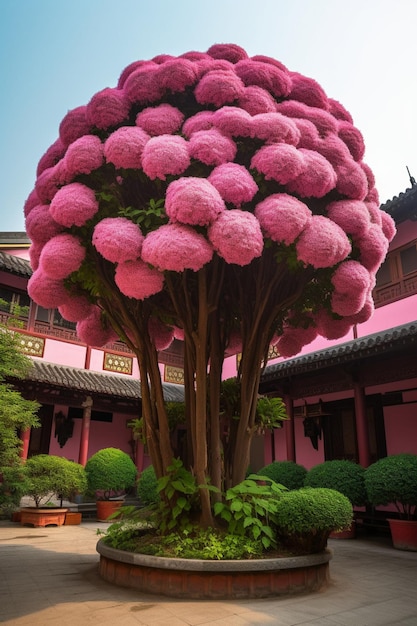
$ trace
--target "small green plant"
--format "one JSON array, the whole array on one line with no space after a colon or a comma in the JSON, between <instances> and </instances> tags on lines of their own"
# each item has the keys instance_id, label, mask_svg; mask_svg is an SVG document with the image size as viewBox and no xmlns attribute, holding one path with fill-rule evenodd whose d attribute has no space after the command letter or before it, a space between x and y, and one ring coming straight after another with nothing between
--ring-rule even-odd
<instances>
[{"instance_id":1,"label":"small green plant","mask_svg":"<svg viewBox=\"0 0 417 626\"><path fill-rule=\"evenodd\" d=\"M103 540L106 545L120 550L157 556L192 559L216 560L257 558L263 554L263 546L261 541L242 536L232 535L220 529L203 529L197 526L178 532L174 532L164 535L155 528L156 522L152 516L144 516L143 510L139 510L134 507L122 507L116 514L119 520L112 524L104 531L98 530L98 534L103 536Z\"/></svg>"},{"instance_id":2,"label":"small green plant","mask_svg":"<svg viewBox=\"0 0 417 626\"><path fill-rule=\"evenodd\" d=\"M174 459L172 463L167 469L167 475L166 475L157 480L157 490L161 498L159 510L160 520L160 528L162 533L176 529L184 530L189 529L193 526L194 515L197 509L199 488L193 475L189 471L185 469L180 459Z\"/></svg>"},{"instance_id":3,"label":"small green plant","mask_svg":"<svg viewBox=\"0 0 417 626\"><path fill-rule=\"evenodd\" d=\"M173 533L161 538L161 542L155 552L155 556L170 556L178 558L212 560L245 559L256 558L262 555L263 549L261 541L250 538L246 536L241 536L223 532L216 529L201 529L199 528L189 533Z\"/></svg>"},{"instance_id":4,"label":"small green plant","mask_svg":"<svg viewBox=\"0 0 417 626\"><path fill-rule=\"evenodd\" d=\"M151 465L142 471L139 477L137 485L137 494L141 503L146 506L159 503L160 501L160 496L158 490L158 483L153 466Z\"/></svg>"},{"instance_id":5,"label":"small green plant","mask_svg":"<svg viewBox=\"0 0 417 626\"><path fill-rule=\"evenodd\" d=\"M121 492L134 486L136 481L137 473L137 468L128 454L118 448L105 448L100 450L90 457L86 464L85 469L87 476L89 492L96 494L97 499L109 499L114 492Z\"/></svg>"},{"instance_id":6,"label":"small green plant","mask_svg":"<svg viewBox=\"0 0 417 626\"><path fill-rule=\"evenodd\" d=\"M331 489L306 487L301 489L289 491L283 494L278 503L277 511L274 517L277 535L283 544L304 554L322 551L326 546L328 537L332 531L340 531L350 527L353 516L352 506L349 500L339 492Z\"/></svg>"},{"instance_id":7,"label":"small green plant","mask_svg":"<svg viewBox=\"0 0 417 626\"><path fill-rule=\"evenodd\" d=\"M317 465L309 470L305 478L305 487L323 487L337 490L348 498L352 505L363 506L367 503L367 499L364 479L365 473L365 469L360 465L347 460L330 460Z\"/></svg>"},{"instance_id":8,"label":"small green plant","mask_svg":"<svg viewBox=\"0 0 417 626\"><path fill-rule=\"evenodd\" d=\"M123 506L110 516L108 519L114 522L104 531L97 529L97 535L103 535L103 539L106 544L117 549L124 550L131 552L138 552L138 545L141 538L145 535L155 536L155 526L152 515L148 510L138 509L134 506Z\"/></svg>"},{"instance_id":9,"label":"small green plant","mask_svg":"<svg viewBox=\"0 0 417 626\"><path fill-rule=\"evenodd\" d=\"M85 493L87 486L87 480L84 468L81 464L75 463L64 458L52 455L41 454L34 456L27 460L22 469L24 477L25 490L25 494L33 498L35 502L36 507L45 506L55 497L59 499L69 499L76 493Z\"/></svg>"},{"instance_id":10,"label":"small green plant","mask_svg":"<svg viewBox=\"0 0 417 626\"><path fill-rule=\"evenodd\" d=\"M365 470L365 486L368 498L370 503L375 506L381 505L394 504L401 518L410 520L417 515L417 454L404 453L403 454L391 455L380 459Z\"/></svg>"},{"instance_id":11,"label":"small green plant","mask_svg":"<svg viewBox=\"0 0 417 626\"><path fill-rule=\"evenodd\" d=\"M292 461L274 461L260 470L259 469L259 474L267 476L275 482L283 485L290 490L302 488L307 471L303 466Z\"/></svg>"},{"instance_id":12,"label":"small green plant","mask_svg":"<svg viewBox=\"0 0 417 626\"><path fill-rule=\"evenodd\" d=\"M276 542L271 525L271 521L277 512L279 500L286 489L265 476L253 474L234 487L227 490L225 497L225 502L219 502L214 504L214 513L227 522L228 532L234 535L247 536L255 540L260 540L265 549L276 546Z\"/></svg>"},{"instance_id":13,"label":"small green plant","mask_svg":"<svg viewBox=\"0 0 417 626\"><path fill-rule=\"evenodd\" d=\"M269 430L282 427L282 422L288 419L285 405L281 398L277 397L269 397L266 396L258 398L256 409L256 421L258 425L258 429L262 433L269 429Z\"/></svg>"},{"instance_id":14,"label":"small green plant","mask_svg":"<svg viewBox=\"0 0 417 626\"><path fill-rule=\"evenodd\" d=\"M288 419L286 411L285 405L281 398L275 397L260 396L257 400L255 418L255 428L258 433L264 433L266 429L280 428L284 420ZM241 398L240 395L240 386L236 376L222 381L221 388L221 397L220 399L222 415L230 420L239 419Z\"/></svg>"}]
</instances>

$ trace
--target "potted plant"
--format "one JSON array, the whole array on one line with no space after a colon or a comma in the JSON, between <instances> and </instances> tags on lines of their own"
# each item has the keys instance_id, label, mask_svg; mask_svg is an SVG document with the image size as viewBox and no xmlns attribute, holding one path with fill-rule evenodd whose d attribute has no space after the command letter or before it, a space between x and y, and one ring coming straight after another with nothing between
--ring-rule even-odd
<instances>
[{"instance_id":1,"label":"potted plant","mask_svg":"<svg viewBox=\"0 0 417 626\"><path fill-rule=\"evenodd\" d=\"M21 512L21 525L31 523L36 526L44 526L54 524L59 526L64 524L67 508L62 507L62 500L71 498L75 492L81 493L85 491L87 487L86 475L83 466L58 456L42 454L29 458L22 467L22 473L24 481L24 492L34 500L35 507L22 507ZM55 506L51 503L54 498L60 500L61 506Z\"/></svg>"},{"instance_id":2,"label":"potted plant","mask_svg":"<svg viewBox=\"0 0 417 626\"><path fill-rule=\"evenodd\" d=\"M260 476L267 476L275 482L283 485L290 490L302 488L307 471L305 467L292 461L274 461L257 472Z\"/></svg>"},{"instance_id":3,"label":"potted plant","mask_svg":"<svg viewBox=\"0 0 417 626\"><path fill-rule=\"evenodd\" d=\"M85 469L87 475L88 487L88 491L94 493L96 498L97 512L97 519L100 521L105 521L123 504L123 496L126 490L134 486L137 478L137 468L128 454L119 449L110 447L106 448L100 450L90 457L86 464Z\"/></svg>"},{"instance_id":4,"label":"potted plant","mask_svg":"<svg viewBox=\"0 0 417 626\"><path fill-rule=\"evenodd\" d=\"M417 551L417 454L403 453L384 457L367 468L365 472L365 485L369 502L375 506L394 504L400 519L388 518L394 548L399 549Z\"/></svg>"},{"instance_id":5,"label":"potted plant","mask_svg":"<svg viewBox=\"0 0 417 626\"><path fill-rule=\"evenodd\" d=\"M364 478L365 470L362 466L353 462L346 460L330 460L317 465L310 469L307 473L303 484L308 487L319 487L333 489L338 491L344 495L351 502L352 506L365 506L367 499ZM332 538L353 538L355 535L355 524L353 519L351 527L339 533L335 532L331 534Z\"/></svg>"},{"instance_id":6,"label":"potted plant","mask_svg":"<svg viewBox=\"0 0 417 626\"><path fill-rule=\"evenodd\" d=\"M334 489L305 487L304 488L283 493L279 501L278 509L274 516L274 521L277 535L282 544L303 554L309 554L319 552L326 548L328 537L332 531L340 531L351 526L353 514L352 506L348 498Z\"/></svg>"}]
</instances>

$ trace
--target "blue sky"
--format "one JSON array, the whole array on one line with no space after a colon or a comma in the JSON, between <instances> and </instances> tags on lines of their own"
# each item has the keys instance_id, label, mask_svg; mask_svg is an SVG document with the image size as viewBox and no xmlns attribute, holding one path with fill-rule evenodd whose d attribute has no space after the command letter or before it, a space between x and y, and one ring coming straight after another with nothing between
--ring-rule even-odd
<instances>
[{"instance_id":1,"label":"blue sky","mask_svg":"<svg viewBox=\"0 0 417 626\"><path fill-rule=\"evenodd\" d=\"M382 202L397 195L409 186L406 164L417 180L417 38L415 34L417 19L417 1L410 0L282 0L212 0L208 3L182 0L0 0L0 74L1 86L0 109L1 130L0 151L1 198L0 231L24 231L23 205L34 184L37 161L58 135L59 123L68 110L88 102L93 94L107 86L115 86L122 69L134 60L151 58L160 53L179 54L191 50L204 51L214 43L235 43L245 48L249 55L264 54L280 60L291 70L300 72L317 80L329 96L342 102L353 116L355 124L362 132L367 146L365 160L373 169Z\"/></svg>"}]
</instances>

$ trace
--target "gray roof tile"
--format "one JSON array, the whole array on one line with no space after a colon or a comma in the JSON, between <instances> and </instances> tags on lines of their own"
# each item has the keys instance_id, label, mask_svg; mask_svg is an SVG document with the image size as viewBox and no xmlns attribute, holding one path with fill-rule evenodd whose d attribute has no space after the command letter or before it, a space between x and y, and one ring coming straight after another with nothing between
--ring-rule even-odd
<instances>
[{"instance_id":1,"label":"gray roof tile","mask_svg":"<svg viewBox=\"0 0 417 626\"><path fill-rule=\"evenodd\" d=\"M48 383L55 387L65 388L108 396L114 396L128 398L132 399L141 397L141 388L139 380L132 378L128 378L66 366L54 364L39 360L33 360L33 365L27 375L26 380L34 382ZM184 401L184 390L182 386L168 383L163 383L164 397L166 401Z\"/></svg>"}]
</instances>

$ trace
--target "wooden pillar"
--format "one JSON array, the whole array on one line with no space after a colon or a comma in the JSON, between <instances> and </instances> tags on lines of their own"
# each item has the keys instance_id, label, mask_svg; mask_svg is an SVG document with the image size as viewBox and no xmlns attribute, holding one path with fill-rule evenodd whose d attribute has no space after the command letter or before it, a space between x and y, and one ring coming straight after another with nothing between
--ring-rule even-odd
<instances>
[{"instance_id":1,"label":"wooden pillar","mask_svg":"<svg viewBox=\"0 0 417 626\"><path fill-rule=\"evenodd\" d=\"M22 433L21 434L22 446L20 453L20 457L25 461L28 457L29 445L31 432L31 428L30 427L20 432Z\"/></svg>"},{"instance_id":2,"label":"wooden pillar","mask_svg":"<svg viewBox=\"0 0 417 626\"><path fill-rule=\"evenodd\" d=\"M366 416L366 410L365 395L363 387L359 383L355 382L354 385L354 393L355 413L357 437L358 457L359 464L367 468L370 464L370 457L369 434Z\"/></svg>"},{"instance_id":3,"label":"wooden pillar","mask_svg":"<svg viewBox=\"0 0 417 626\"><path fill-rule=\"evenodd\" d=\"M283 398L286 408L287 415L289 419L284 422L284 429L286 440L287 461L288 460L296 462L295 435L294 415L293 406L293 402L291 397L286 393Z\"/></svg>"},{"instance_id":4,"label":"wooden pillar","mask_svg":"<svg viewBox=\"0 0 417 626\"><path fill-rule=\"evenodd\" d=\"M82 405L83 409L83 413L81 434L80 441L79 456L78 463L84 466L87 463L88 455L89 438L90 430L91 414L93 402L91 396L87 396L85 401Z\"/></svg>"}]
</instances>

